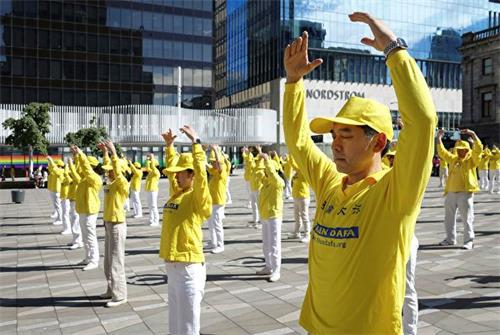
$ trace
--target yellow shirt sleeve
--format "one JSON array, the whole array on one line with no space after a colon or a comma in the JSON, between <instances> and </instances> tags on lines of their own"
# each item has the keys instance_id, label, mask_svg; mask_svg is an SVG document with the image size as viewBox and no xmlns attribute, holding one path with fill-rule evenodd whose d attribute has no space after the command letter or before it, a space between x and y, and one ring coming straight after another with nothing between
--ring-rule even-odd
<instances>
[{"instance_id":1,"label":"yellow shirt sleeve","mask_svg":"<svg viewBox=\"0 0 500 335\"><path fill-rule=\"evenodd\" d=\"M420 205L426 186L431 175L435 128L437 124L437 115L427 83L415 61L405 50L398 50L387 61L398 102L399 110L404 126L399 135L397 151L394 161L389 193L392 197L390 204L401 213L413 210Z\"/></svg>"},{"instance_id":2,"label":"yellow shirt sleeve","mask_svg":"<svg viewBox=\"0 0 500 335\"><path fill-rule=\"evenodd\" d=\"M212 207L212 201L209 190L208 186L207 175L205 167L206 161L206 157L201 145L199 144L193 144L192 150L193 158L193 164L195 175L193 185L195 202L194 200L193 206L194 212L201 216L207 218L211 215Z\"/></svg>"},{"instance_id":3,"label":"yellow shirt sleeve","mask_svg":"<svg viewBox=\"0 0 500 335\"><path fill-rule=\"evenodd\" d=\"M304 176L305 180L310 184L316 195L320 196L323 185L330 185L339 180L342 176L337 170L335 165L332 160L325 155L312 141L305 108L305 97L303 79L297 82L285 85L284 104L283 120L284 126L285 141L290 152Z\"/></svg>"}]
</instances>

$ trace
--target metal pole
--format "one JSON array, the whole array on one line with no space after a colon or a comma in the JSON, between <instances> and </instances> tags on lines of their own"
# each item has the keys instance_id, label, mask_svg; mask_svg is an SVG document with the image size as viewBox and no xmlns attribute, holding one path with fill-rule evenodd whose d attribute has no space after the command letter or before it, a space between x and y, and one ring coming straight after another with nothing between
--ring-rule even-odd
<instances>
[{"instance_id":1,"label":"metal pole","mask_svg":"<svg viewBox=\"0 0 500 335\"><path fill-rule=\"evenodd\" d=\"M182 125L181 122L181 111L182 91L182 70L180 66L178 68L178 76L177 95L177 104L178 102L177 111L178 125L178 129L180 129Z\"/></svg>"}]
</instances>

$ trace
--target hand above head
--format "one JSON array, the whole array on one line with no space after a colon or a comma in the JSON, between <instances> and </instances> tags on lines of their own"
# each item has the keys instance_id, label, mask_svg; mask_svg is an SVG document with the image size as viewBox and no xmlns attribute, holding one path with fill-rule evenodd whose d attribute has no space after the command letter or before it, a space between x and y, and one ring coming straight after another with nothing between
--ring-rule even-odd
<instances>
[{"instance_id":1,"label":"hand above head","mask_svg":"<svg viewBox=\"0 0 500 335\"><path fill-rule=\"evenodd\" d=\"M444 134L444 129L442 128L440 128L437 133L437 137L440 141L441 140Z\"/></svg>"},{"instance_id":2,"label":"hand above head","mask_svg":"<svg viewBox=\"0 0 500 335\"><path fill-rule=\"evenodd\" d=\"M217 150L219 146L216 144L210 144L209 148L210 146L210 150L211 149L215 151L217 151Z\"/></svg>"},{"instance_id":3,"label":"hand above head","mask_svg":"<svg viewBox=\"0 0 500 335\"><path fill-rule=\"evenodd\" d=\"M97 147L104 153L108 151L108 150L105 143L103 142L101 142L97 144Z\"/></svg>"},{"instance_id":4,"label":"hand above head","mask_svg":"<svg viewBox=\"0 0 500 335\"><path fill-rule=\"evenodd\" d=\"M192 127L188 125L184 125L180 130L182 132L194 143L195 143L198 138L199 140L199 138L196 132Z\"/></svg>"},{"instance_id":5,"label":"hand above head","mask_svg":"<svg viewBox=\"0 0 500 335\"><path fill-rule=\"evenodd\" d=\"M112 141L110 140L106 140L104 143L106 148L113 154L111 155L116 155L116 149Z\"/></svg>"},{"instance_id":6,"label":"hand above head","mask_svg":"<svg viewBox=\"0 0 500 335\"><path fill-rule=\"evenodd\" d=\"M301 36L297 38L285 48L283 61L287 77L287 83L294 83L300 80L305 75L312 71L317 67L323 63L322 59L316 59L309 63L308 54L308 35L307 31L304 31Z\"/></svg>"},{"instance_id":7,"label":"hand above head","mask_svg":"<svg viewBox=\"0 0 500 335\"><path fill-rule=\"evenodd\" d=\"M260 145L256 145L255 148L257 150L258 154L262 153L262 149Z\"/></svg>"},{"instance_id":8,"label":"hand above head","mask_svg":"<svg viewBox=\"0 0 500 335\"><path fill-rule=\"evenodd\" d=\"M383 51L387 47L389 43L397 39L396 35L381 21L371 16L370 14L362 12L355 12L349 15L349 17L352 22L359 22L367 24L370 28L374 36L374 39L366 37L361 39L361 43L372 47L379 51Z\"/></svg>"},{"instance_id":9,"label":"hand above head","mask_svg":"<svg viewBox=\"0 0 500 335\"><path fill-rule=\"evenodd\" d=\"M165 142L167 146L171 146L174 142L177 136L178 135L174 135L174 134L170 128L166 131L167 132L161 134L161 135Z\"/></svg>"},{"instance_id":10,"label":"hand above head","mask_svg":"<svg viewBox=\"0 0 500 335\"><path fill-rule=\"evenodd\" d=\"M269 160L269 155L266 153L262 153L262 151L259 155L262 159L267 160Z\"/></svg>"}]
</instances>

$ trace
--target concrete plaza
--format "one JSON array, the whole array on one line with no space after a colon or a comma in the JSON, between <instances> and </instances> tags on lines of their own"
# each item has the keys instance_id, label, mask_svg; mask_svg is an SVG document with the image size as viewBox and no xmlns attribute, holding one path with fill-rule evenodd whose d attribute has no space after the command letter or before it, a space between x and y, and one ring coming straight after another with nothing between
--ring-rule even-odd
<instances>
[{"instance_id":1,"label":"concrete plaza","mask_svg":"<svg viewBox=\"0 0 500 335\"><path fill-rule=\"evenodd\" d=\"M146 219L127 219L128 235L126 245L126 269L128 285L128 303L115 308L105 308L98 295L104 292L106 287L101 260L100 269L84 272L76 264L83 259L83 249L68 250L67 244L72 237L59 234L62 227L51 225L49 196L47 190L27 190L24 204L11 204L9 190L0 190L0 334L168 334L167 280L164 267L158 254L160 227L150 227ZM261 231L246 226L252 214L246 207L247 196L240 169L231 179L230 187L234 201L226 210L225 228L226 248L224 253L215 255L207 253L207 281L201 316L202 334L306 334L298 323L299 312L308 281L307 256L307 245L288 237L293 228L293 202L286 201L282 233L283 261L281 280L273 284L253 273L263 265L261 246ZM458 223L459 245L455 247L440 247L436 244L444 238L443 220L444 216L442 191L437 187L437 178L431 178L417 224L416 234L420 242L417 270L417 287L420 305L419 334L500 334L500 195L492 195L482 192L475 197L475 215L476 245L472 251L461 250L462 223ZM159 204L165 203L168 190L167 182L162 179L160 187ZM104 249L104 229L100 218L98 228L101 256ZM316 205L314 200L311 204L311 219ZM143 207L147 206L142 193Z\"/></svg>"}]
</instances>

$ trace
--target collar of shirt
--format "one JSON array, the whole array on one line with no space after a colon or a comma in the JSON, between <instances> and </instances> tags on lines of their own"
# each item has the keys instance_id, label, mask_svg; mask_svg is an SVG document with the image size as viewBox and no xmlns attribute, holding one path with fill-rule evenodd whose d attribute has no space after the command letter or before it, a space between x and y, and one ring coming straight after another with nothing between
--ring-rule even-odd
<instances>
[{"instance_id":1,"label":"collar of shirt","mask_svg":"<svg viewBox=\"0 0 500 335\"><path fill-rule=\"evenodd\" d=\"M369 186L376 184L390 169L382 169L351 185L347 185L347 181L348 177L347 175L342 178L342 192L343 198L348 198Z\"/></svg>"}]
</instances>

